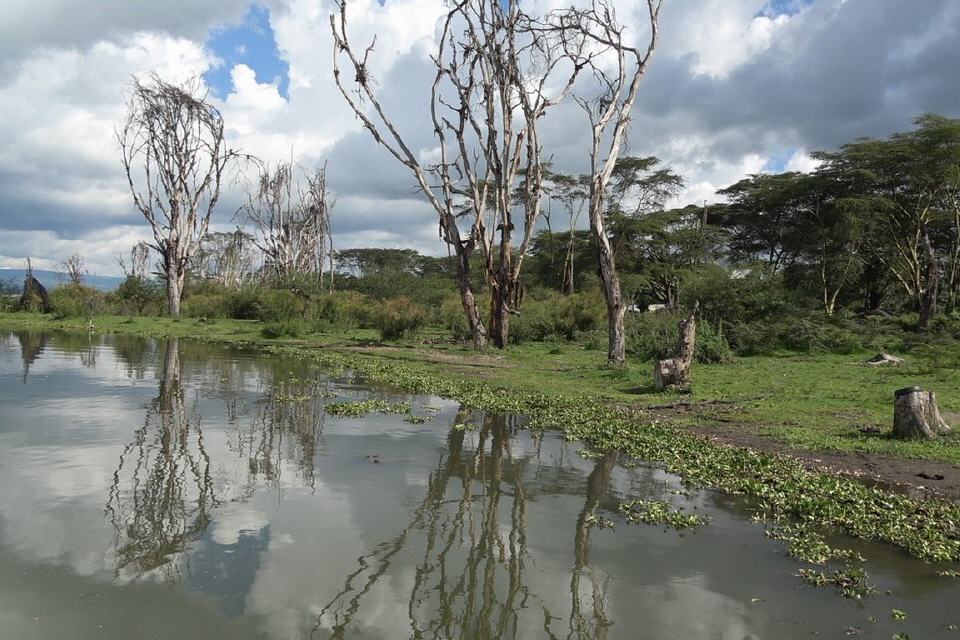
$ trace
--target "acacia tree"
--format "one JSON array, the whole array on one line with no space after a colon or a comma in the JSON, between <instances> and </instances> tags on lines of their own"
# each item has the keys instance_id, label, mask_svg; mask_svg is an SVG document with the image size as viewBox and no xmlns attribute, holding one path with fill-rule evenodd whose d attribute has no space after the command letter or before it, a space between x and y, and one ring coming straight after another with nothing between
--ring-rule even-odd
<instances>
[{"instance_id":1,"label":"acacia tree","mask_svg":"<svg viewBox=\"0 0 960 640\"><path fill-rule=\"evenodd\" d=\"M869 225L870 231L864 238L872 257L881 263L900 285L912 307L919 311L918 328L926 329L937 310L942 274L946 270L948 295L958 287L960 252L960 155L960 121L928 115L916 119L917 130L895 134L884 140L863 139L842 146L838 152L815 154L825 162L823 169L841 177L853 186L844 202L857 210Z\"/></svg>"},{"instance_id":2,"label":"acacia tree","mask_svg":"<svg viewBox=\"0 0 960 640\"><path fill-rule=\"evenodd\" d=\"M806 230L801 222L806 214L808 198L807 185L802 174L795 172L788 172L780 174L754 174L718 192L728 200L729 204L721 210L718 220L719 224L729 230L731 235L729 246L731 256L740 261L760 261L770 273L778 273L794 265L800 257L808 240Z\"/></svg>"},{"instance_id":3,"label":"acacia tree","mask_svg":"<svg viewBox=\"0 0 960 640\"><path fill-rule=\"evenodd\" d=\"M484 347L489 335L497 348L507 345L510 314L517 312L521 266L541 211L544 165L538 123L549 108L564 99L586 61L577 60L573 65L561 65L557 34L543 29L520 8L519 0L459 0L452 5L444 20L437 51L432 57L436 70L429 106L433 136L439 150L439 162L426 165L417 157L387 114L375 91L368 64L376 39L361 54L351 46L347 32L346 2L339 2L340 14L329 17L334 40L334 76L342 95L374 139L412 172L419 187L439 217L440 235L456 255L458 288L474 346ZM491 290L489 330L483 324L470 275L470 258L479 246L484 260L486 277ZM346 58L357 86L355 93L346 89L338 63ZM468 219L469 232L460 231L460 218ZM372 114L363 105L369 102Z\"/></svg>"},{"instance_id":4,"label":"acacia tree","mask_svg":"<svg viewBox=\"0 0 960 640\"><path fill-rule=\"evenodd\" d=\"M330 285L333 285L333 248L330 227L330 215L334 202L327 189L325 164L314 172L303 171L291 162L281 162L272 169L266 168L262 170L255 190L248 196L248 202L237 212L240 218L254 227L253 242L265 256L266 266L276 277L285 278L298 274L319 273L322 285L324 262L330 260Z\"/></svg>"},{"instance_id":5,"label":"acacia tree","mask_svg":"<svg viewBox=\"0 0 960 640\"><path fill-rule=\"evenodd\" d=\"M646 0L647 16L650 28L648 40L645 47L631 45L625 37L625 28L618 20L611 4L605 0L595 0L584 9L569 9L555 14L550 26L561 36L566 53L576 64L590 69L596 91L593 95L574 95L575 99L587 115L590 126L589 218L592 234L597 246L600 277L604 292L608 318L608 362L619 365L625 361L624 303L614 251L607 232L605 220L607 190L622 149L633 106L641 83L658 42L659 32L659 15L663 0ZM598 58L598 51L607 54Z\"/></svg>"},{"instance_id":6,"label":"acacia tree","mask_svg":"<svg viewBox=\"0 0 960 640\"><path fill-rule=\"evenodd\" d=\"M183 287L191 259L207 232L211 215L220 195L221 182L228 165L240 155L227 148L224 139L224 123L220 113L208 100L197 79L180 86L166 82L155 74L144 81L134 79L125 123L117 135L121 148L122 160L135 206L151 226L154 242L150 245L160 256L162 270L160 275L166 283L168 311L172 317L179 317Z\"/></svg>"}]
</instances>

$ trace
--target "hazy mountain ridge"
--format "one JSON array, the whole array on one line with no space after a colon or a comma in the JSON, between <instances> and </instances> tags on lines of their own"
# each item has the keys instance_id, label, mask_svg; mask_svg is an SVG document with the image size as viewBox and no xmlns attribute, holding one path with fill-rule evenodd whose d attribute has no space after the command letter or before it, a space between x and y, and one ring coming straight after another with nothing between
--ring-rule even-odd
<instances>
[{"instance_id":1,"label":"hazy mountain ridge","mask_svg":"<svg viewBox=\"0 0 960 640\"><path fill-rule=\"evenodd\" d=\"M117 288L123 281L123 277L105 276L91 274L84 276L83 283L88 286L104 291L111 291ZM68 278L65 273L47 270L34 269L32 274L49 290L68 282ZM26 273L26 269L8 268L0 268L0 281L11 281L19 287L23 283Z\"/></svg>"}]
</instances>

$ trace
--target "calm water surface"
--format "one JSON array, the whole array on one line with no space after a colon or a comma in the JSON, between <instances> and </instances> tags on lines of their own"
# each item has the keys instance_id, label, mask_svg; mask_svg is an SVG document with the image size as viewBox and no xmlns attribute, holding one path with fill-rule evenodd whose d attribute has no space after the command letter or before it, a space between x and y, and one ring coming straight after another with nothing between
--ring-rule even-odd
<instances>
[{"instance_id":1,"label":"calm water surface","mask_svg":"<svg viewBox=\"0 0 960 640\"><path fill-rule=\"evenodd\" d=\"M784 555L782 544L770 541L737 499L708 491L682 497L677 477L614 455L585 460L576 445L548 432L539 438L522 429L518 417L486 415L436 397L410 396L346 378L332 380L308 364L186 341L157 342L129 337L0 333L0 638L110 639L489 638L890 638L896 632L918 639L960 637L947 626L960 623L960 581L936 577L937 568L905 557L890 547L838 541L861 549L879 593L861 603L804 584L794 574L801 565ZM620 499L664 499L711 517L711 523L687 535L625 522L616 511ZM426 424L410 424L397 414L338 419L324 414L326 401L373 398L411 402L415 414L433 416ZM598 517L613 521L614 529L590 526ZM905 622L891 619L893 608L908 612Z\"/></svg>"}]
</instances>

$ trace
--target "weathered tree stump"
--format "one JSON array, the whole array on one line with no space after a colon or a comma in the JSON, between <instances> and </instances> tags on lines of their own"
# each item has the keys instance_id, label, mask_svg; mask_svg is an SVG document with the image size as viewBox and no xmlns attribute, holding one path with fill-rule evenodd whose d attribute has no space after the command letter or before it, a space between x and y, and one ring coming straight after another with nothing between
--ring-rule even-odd
<instances>
[{"instance_id":1,"label":"weathered tree stump","mask_svg":"<svg viewBox=\"0 0 960 640\"><path fill-rule=\"evenodd\" d=\"M656 389L660 390L670 387L686 390L690 384L690 368L694 358L696 333L696 315L699 305L697 301L687 318L679 322L679 340L675 356L671 358L657 361L654 367L654 384Z\"/></svg>"},{"instance_id":2,"label":"weathered tree stump","mask_svg":"<svg viewBox=\"0 0 960 640\"><path fill-rule=\"evenodd\" d=\"M893 433L896 438L914 438L933 439L939 435L950 432L950 428L941 417L934 392L924 390L917 386L901 388L895 392Z\"/></svg>"}]
</instances>

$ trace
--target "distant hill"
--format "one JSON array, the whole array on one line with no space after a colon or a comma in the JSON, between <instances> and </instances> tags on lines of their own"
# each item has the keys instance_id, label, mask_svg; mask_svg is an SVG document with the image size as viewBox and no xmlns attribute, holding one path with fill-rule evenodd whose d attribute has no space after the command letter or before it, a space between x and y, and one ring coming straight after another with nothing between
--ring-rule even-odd
<instances>
[{"instance_id":1,"label":"distant hill","mask_svg":"<svg viewBox=\"0 0 960 640\"><path fill-rule=\"evenodd\" d=\"M103 291L111 291L116 289L124 280L120 277L92 275L84 275L84 284ZM67 282L67 277L61 272L33 269L34 276L49 290ZM26 269L0 268L0 280L13 281L17 287L22 286L26 273Z\"/></svg>"}]
</instances>

